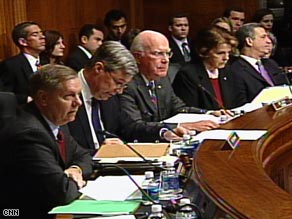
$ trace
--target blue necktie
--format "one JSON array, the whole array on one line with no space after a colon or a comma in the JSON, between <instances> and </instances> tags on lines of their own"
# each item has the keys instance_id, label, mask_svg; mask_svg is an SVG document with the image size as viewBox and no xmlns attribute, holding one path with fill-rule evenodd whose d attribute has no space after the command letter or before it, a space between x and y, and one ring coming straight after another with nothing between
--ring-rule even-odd
<instances>
[{"instance_id":1,"label":"blue necktie","mask_svg":"<svg viewBox=\"0 0 292 219\"><path fill-rule=\"evenodd\" d=\"M98 131L102 131L102 128L99 114L99 110L100 106L99 105L99 101L94 98L92 98L92 104L91 102L92 110L92 122L96 135L96 136L98 140L100 145L103 143L104 139L105 139L103 135L98 133Z\"/></svg>"}]
</instances>

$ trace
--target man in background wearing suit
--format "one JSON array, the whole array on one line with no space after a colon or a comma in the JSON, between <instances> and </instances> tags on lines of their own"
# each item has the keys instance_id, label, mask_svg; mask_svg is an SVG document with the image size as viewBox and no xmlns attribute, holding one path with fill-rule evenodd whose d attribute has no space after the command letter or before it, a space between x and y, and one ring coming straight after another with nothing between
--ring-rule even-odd
<instances>
[{"instance_id":1,"label":"man in background wearing suit","mask_svg":"<svg viewBox=\"0 0 292 219\"><path fill-rule=\"evenodd\" d=\"M271 41L268 35L265 30L260 24L256 23L249 23L244 25L236 32L236 36L238 40L238 48L240 51L240 57L235 60L231 65L231 73L235 79L234 82L236 94L235 93L237 103L235 104L238 106L251 102L264 88L276 85L280 85L285 83L285 78L281 71L279 67L275 62L268 59L263 59L263 58L270 48Z\"/></svg>"},{"instance_id":2,"label":"man in background wearing suit","mask_svg":"<svg viewBox=\"0 0 292 219\"><path fill-rule=\"evenodd\" d=\"M189 32L189 20L186 14L182 13L179 13L174 15L170 18L169 23L168 29L170 32L170 37L168 38L169 42L169 45L173 54L171 58L169 59L170 63L179 63L182 65L185 63L192 61L193 56L194 54L193 53L192 42L190 38L188 38Z\"/></svg>"},{"instance_id":3,"label":"man in background wearing suit","mask_svg":"<svg viewBox=\"0 0 292 219\"><path fill-rule=\"evenodd\" d=\"M133 140L145 141L166 140L174 136L168 136L169 130L165 130L165 125L159 122L181 112L187 112L204 113L207 111L193 107L186 107L186 104L179 98L175 95L167 75L169 60L171 53L168 41L166 37L160 33L147 30L139 33L132 42L131 51L135 57L139 70L139 72L129 84L121 96L121 109L135 122L125 130L133 134ZM180 124L180 126L175 125L171 127L176 134L180 135L192 129L199 131L207 130L218 127L218 124L211 121L200 121L200 122Z\"/></svg>"},{"instance_id":4,"label":"man in background wearing suit","mask_svg":"<svg viewBox=\"0 0 292 219\"><path fill-rule=\"evenodd\" d=\"M187 63L193 62L198 59L197 58L194 51L192 41L188 36L189 34L189 20L187 15L183 13L179 13L172 15L170 19L169 20L169 24L168 29L170 33L170 36L168 37L169 43L170 48L173 54L171 58L170 56L169 63L169 67L168 76L172 82L175 78L176 74L183 65Z\"/></svg>"},{"instance_id":5,"label":"man in background wearing suit","mask_svg":"<svg viewBox=\"0 0 292 219\"><path fill-rule=\"evenodd\" d=\"M104 24L107 29L108 35L107 33L106 41L110 40L117 41L121 42L124 46L125 44L124 42L127 29L127 18L126 14L122 11L120 10L114 9L107 12L104 18Z\"/></svg>"},{"instance_id":6,"label":"man in background wearing suit","mask_svg":"<svg viewBox=\"0 0 292 219\"><path fill-rule=\"evenodd\" d=\"M84 68L89 59L92 57L96 50L102 43L104 39L104 35L103 30L100 26L93 24L86 24L80 29L79 34L79 44L75 49L68 57L66 61L66 65L72 68L77 72Z\"/></svg>"},{"instance_id":7,"label":"man in background wearing suit","mask_svg":"<svg viewBox=\"0 0 292 219\"><path fill-rule=\"evenodd\" d=\"M33 100L17 112L15 116L4 121L4 127L0 131L0 141L5 143L5 147L1 148L0 170L2 191L1 194L1 207L4 209L19 209L20 218L54 218L47 213L54 207L67 204L78 198L81 194L78 190L85 185L85 180L89 178L92 172L92 162L91 157L88 152L79 145L70 134L66 124L74 120L78 109L82 103L79 97L82 88L80 80L75 71L65 66L49 64L41 67L39 71L30 78L30 89Z\"/></svg>"},{"instance_id":8,"label":"man in background wearing suit","mask_svg":"<svg viewBox=\"0 0 292 219\"><path fill-rule=\"evenodd\" d=\"M9 58L5 60L1 63L1 67L0 71L4 89L5 91L14 92L17 98L18 104L23 104L32 100L28 95L28 82L31 75L36 72L40 62L39 59L39 54L45 50L45 35L44 37L41 27L37 23L29 21L30 22L24 22L16 25L12 32L12 38L14 42L20 50L20 54Z\"/></svg>"}]
</instances>

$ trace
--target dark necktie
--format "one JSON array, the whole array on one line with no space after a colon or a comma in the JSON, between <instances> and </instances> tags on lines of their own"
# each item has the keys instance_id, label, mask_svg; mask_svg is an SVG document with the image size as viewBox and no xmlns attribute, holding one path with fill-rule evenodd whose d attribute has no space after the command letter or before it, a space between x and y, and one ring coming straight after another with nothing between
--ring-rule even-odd
<instances>
[{"instance_id":1,"label":"dark necktie","mask_svg":"<svg viewBox=\"0 0 292 219\"><path fill-rule=\"evenodd\" d=\"M147 87L149 88L151 100L155 107L157 107L157 98L155 88L155 82L153 81L151 81L149 82Z\"/></svg>"},{"instance_id":2,"label":"dark necktie","mask_svg":"<svg viewBox=\"0 0 292 219\"><path fill-rule=\"evenodd\" d=\"M93 98L92 99L92 104L91 102L92 110L92 122L96 135L97 138L100 145L102 144L104 140L104 136L101 134L97 132L102 131L102 128L99 114L99 110L100 106L99 105L99 101L97 99Z\"/></svg>"},{"instance_id":3,"label":"dark necktie","mask_svg":"<svg viewBox=\"0 0 292 219\"><path fill-rule=\"evenodd\" d=\"M183 44L182 42L182 48L185 62L189 62L191 60L190 53L187 47L188 47L188 45L185 41Z\"/></svg>"},{"instance_id":4,"label":"dark necktie","mask_svg":"<svg viewBox=\"0 0 292 219\"><path fill-rule=\"evenodd\" d=\"M274 85L268 73L262 64L261 61L257 61L256 65L258 66L258 70L261 75L266 81L266 82L272 86Z\"/></svg>"},{"instance_id":5,"label":"dark necktie","mask_svg":"<svg viewBox=\"0 0 292 219\"><path fill-rule=\"evenodd\" d=\"M37 71L41 66L40 61L38 59L35 64L35 66L37 67Z\"/></svg>"},{"instance_id":6,"label":"dark necktie","mask_svg":"<svg viewBox=\"0 0 292 219\"><path fill-rule=\"evenodd\" d=\"M66 144L64 134L62 131L62 130L59 129L57 136L57 141L59 148L60 153L63 160L64 162L66 159Z\"/></svg>"}]
</instances>

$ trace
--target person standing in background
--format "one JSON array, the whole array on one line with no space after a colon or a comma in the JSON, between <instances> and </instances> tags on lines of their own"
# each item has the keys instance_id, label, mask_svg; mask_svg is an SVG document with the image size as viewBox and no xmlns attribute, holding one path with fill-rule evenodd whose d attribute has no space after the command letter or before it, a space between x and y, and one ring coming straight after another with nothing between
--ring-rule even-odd
<instances>
[{"instance_id":1,"label":"person standing in background","mask_svg":"<svg viewBox=\"0 0 292 219\"><path fill-rule=\"evenodd\" d=\"M107 41L111 40L115 41L119 41L121 43L126 46L124 43L124 41L125 35L127 31L127 18L126 14L122 11L120 10L114 9L107 12L104 18L104 24L107 29L107 37L104 39Z\"/></svg>"},{"instance_id":2,"label":"person standing in background","mask_svg":"<svg viewBox=\"0 0 292 219\"><path fill-rule=\"evenodd\" d=\"M65 64L73 69L77 72L84 68L89 59L92 57L96 50L103 43L104 37L103 28L97 25L93 24L86 24L81 27L81 28L79 32L79 44L71 54L69 54Z\"/></svg>"},{"instance_id":3,"label":"person standing in background","mask_svg":"<svg viewBox=\"0 0 292 219\"><path fill-rule=\"evenodd\" d=\"M229 8L224 11L223 16L224 17L228 18L231 22L233 31L234 33L244 24L245 20L245 12L240 8Z\"/></svg>"}]
</instances>

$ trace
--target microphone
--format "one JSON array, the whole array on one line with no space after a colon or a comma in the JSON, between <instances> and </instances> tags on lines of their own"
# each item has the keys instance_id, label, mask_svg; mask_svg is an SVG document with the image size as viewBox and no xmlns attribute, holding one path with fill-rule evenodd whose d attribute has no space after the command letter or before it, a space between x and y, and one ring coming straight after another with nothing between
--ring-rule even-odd
<instances>
[{"instance_id":1,"label":"microphone","mask_svg":"<svg viewBox=\"0 0 292 219\"><path fill-rule=\"evenodd\" d=\"M284 68L281 73L283 74L288 85L290 93L292 96L292 92L291 83L287 75L289 73L289 69L287 73Z\"/></svg>"},{"instance_id":2,"label":"microphone","mask_svg":"<svg viewBox=\"0 0 292 219\"><path fill-rule=\"evenodd\" d=\"M198 83L198 87L216 102L220 108L221 108L225 111L227 110L225 106L220 102L216 96L215 96L200 83Z\"/></svg>"},{"instance_id":3,"label":"microphone","mask_svg":"<svg viewBox=\"0 0 292 219\"><path fill-rule=\"evenodd\" d=\"M112 137L121 139L124 143L125 146L127 147L139 157L146 163L155 168L159 167L153 164L156 161L152 161L147 159L140 153L134 148L130 145L124 141L123 140L122 138L121 138L117 135L113 133L109 132L105 130L97 130L97 133L103 135L107 136L108 137ZM160 168L162 168L161 166Z\"/></svg>"}]
</instances>

